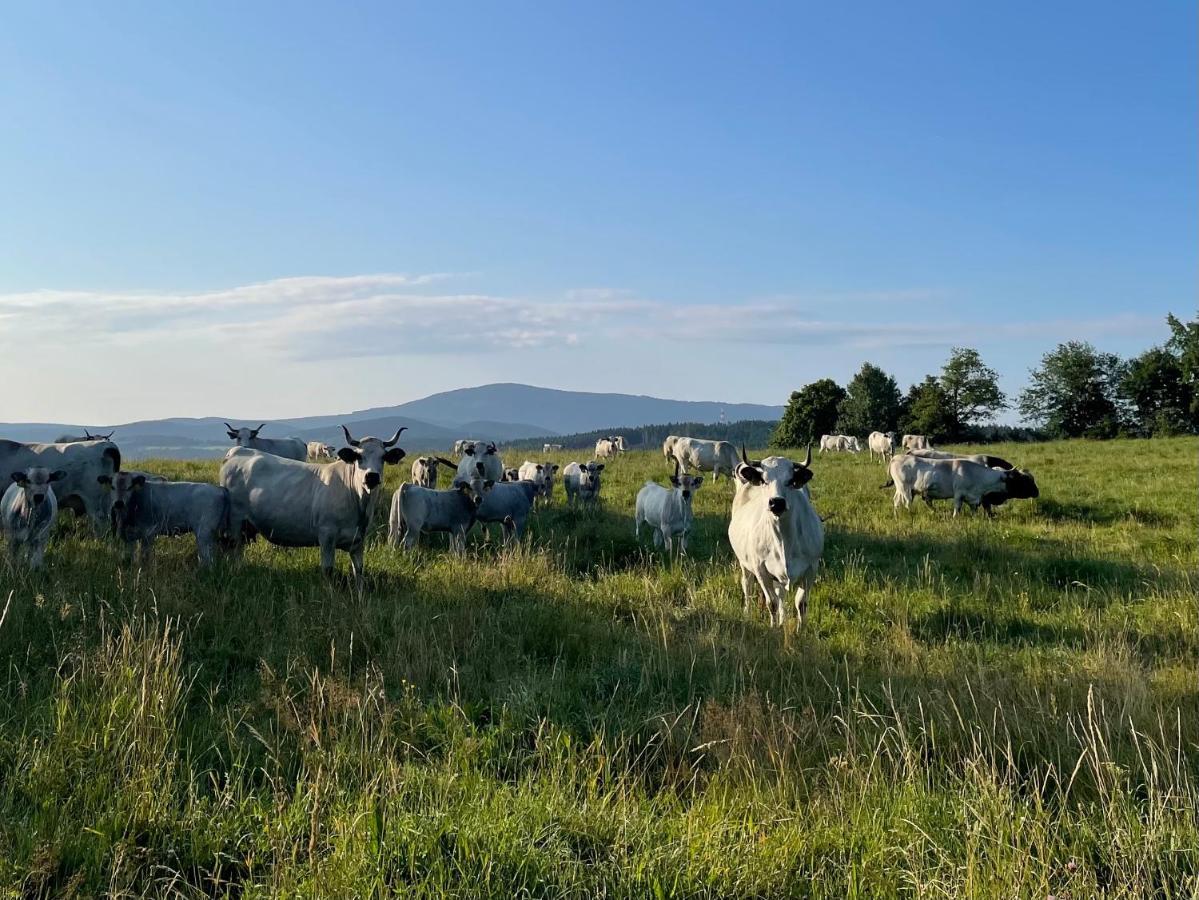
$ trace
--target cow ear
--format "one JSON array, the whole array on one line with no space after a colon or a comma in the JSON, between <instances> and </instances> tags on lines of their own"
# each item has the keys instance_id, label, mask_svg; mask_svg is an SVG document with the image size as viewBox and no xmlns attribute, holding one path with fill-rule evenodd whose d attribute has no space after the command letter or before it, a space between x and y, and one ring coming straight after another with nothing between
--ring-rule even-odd
<instances>
[{"instance_id":1,"label":"cow ear","mask_svg":"<svg viewBox=\"0 0 1199 900\"><path fill-rule=\"evenodd\" d=\"M670 476L670 482L676 487L680 485L680 480L678 476Z\"/></svg>"},{"instance_id":2,"label":"cow ear","mask_svg":"<svg viewBox=\"0 0 1199 900\"><path fill-rule=\"evenodd\" d=\"M704 479L703 476L696 476L693 480L692 484L693 488L699 488L702 483Z\"/></svg>"},{"instance_id":3,"label":"cow ear","mask_svg":"<svg viewBox=\"0 0 1199 900\"><path fill-rule=\"evenodd\" d=\"M384 462L387 464L397 464L405 457L406 453L402 448L394 447L386 451L384 458Z\"/></svg>"},{"instance_id":4,"label":"cow ear","mask_svg":"<svg viewBox=\"0 0 1199 900\"><path fill-rule=\"evenodd\" d=\"M601 471L605 468L605 464L598 464L596 467L596 471Z\"/></svg>"},{"instance_id":5,"label":"cow ear","mask_svg":"<svg viewBox=\"0 0 1199 900\"><path fill-rule=\"evenodd\" d=\"M811 470L799 464L794 464L793 473L789 483L791 487L799 488L812 479L813 475Z\"/></svg>"},{"instance_id":6,"label":"cow ear","mask_svg":"<svg viewBox=\"0 0 1199 900\"><path fill-rule=\"evenodd\" d=\"M760 470L753 466L742 463L736 470L736 475L743 481L753 485L761 485L764 480L763 474Z\"/></svg>"},{"instance_id":7,"label":"cow ear","mask_svg":"<svg viewBox=\"0 0 1199 900\"><path fill-rule=\"evenodd\" d=\"M11 472L11 480L16 483L22 485L27 481L27 477L23 471Z\"/></svg>"},{"instance_id":8,"label":"cow ear","mask_svg":"<svg viewBox=\"0 0 1199 900\"><path fill-rule=\"evenodd\" d=\"M483 484L485 489L489 490L494 487L495 483L494 480L486 480Z\"/></svg>"},{"instance_id":9,"label":"cow ear","mask_svg":"<svg viewBox=\"0 0 1199 900\"><path fill-rule=\"evenodd\" d=\"M56 481L61 481L67 477L67 472L63 470L54 470L49 477L49 481L53 482Z\"/></svg>"},{"instance_id":10,"label":"cow ear","mask_svg":"<svg viewBox=\"0 0 1199 900\"><path fill-rule=\"evenodd\" d=\"M146 481L145 477L142 475L137 475L131 480L131 484L134 489L139 489L145 485Z\"/></svg>"},{"instance_id":11,"label":"cow ear","mask_svg":"<svg viewBox=\"0 0 1199 900\"><path fill-rule=\"evenodd\" d=\"M111 489L112 485L112 478L108 475L101 475L97 477L97 482L105 487L105 489Z\"/></svg>"},{"instance_id":12,"label":"cow ear","mask_svg":"<svg viewBox=\"0 0 1199 900\"><path fill-rule=\"evenodd\" d=\"M361 454L355 449L347 447L338 449L337 454L340 460L347 463L354 463L359 459Z\"/></svg>"}]
</instances>

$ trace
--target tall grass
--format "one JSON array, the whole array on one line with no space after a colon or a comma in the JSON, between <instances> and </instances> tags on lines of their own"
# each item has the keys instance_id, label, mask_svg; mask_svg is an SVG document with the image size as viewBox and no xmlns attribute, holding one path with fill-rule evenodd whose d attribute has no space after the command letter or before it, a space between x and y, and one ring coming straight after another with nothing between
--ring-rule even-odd
<instances>
[{"instance_id":1,"label":"tall grass","mask_svg":"<svg viewBox=\"0 0 1199 900\"><path fill-rule=\"evenodd\" d=\"M39 575L3 569L0 600L12 596L0 637L0 890L15 896L427 896L1192 897L1199 894L1199 614L1196 609L1196 477L1194 440L993 446L1037 474L1042 498L1003 506L993 522L940 509L893 516L882 466L854 456L817 457L811 491L829 531L824 569L803 631L769 629L764 614L746 613L724 533L732 487L723 481L700 489L690 558L670 560L632 538L632 499L642 480L667 473L660 456L633 453L610 464L598 511L539 510L521 547L506 551L477 533L465 558L448 555L441 540L405 556L377 541L367 552L367 590L319 577L315 551L252 546L241 563L197 571L192 540L164 541L152 571L120 567L114 547L67 521ZM141 463L175 477L215 479L215 463Z\"/></svg>"}]
</instances>

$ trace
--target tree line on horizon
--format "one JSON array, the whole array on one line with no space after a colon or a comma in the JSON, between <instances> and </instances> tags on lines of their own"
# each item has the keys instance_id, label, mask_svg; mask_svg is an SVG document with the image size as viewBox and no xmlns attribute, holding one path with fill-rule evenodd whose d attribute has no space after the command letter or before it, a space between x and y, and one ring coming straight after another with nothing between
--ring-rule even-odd
<instances>
[{"instance_id":1,"label":"tree line on horizon","mask_svg":"<svg viewBox=\"0 0 1199 900\"><path fill-rule=\"evenodd\" d=\"M954 347L938 375L931 374L902 394L894 377L867 361L844 388L829 378L820 379L792 392L782 417L771 435L771 445L794 448L818 440L821 434L843 433L864 436L875 430L922 434L934 442L971 442L1085 437L1158 436L1199 433L1199 320L1183 322L1172 314L1166 317L1172 336L1164 343L1127 360L1082 341L1066 341L1044 355L1013 404L999 387L997 372L985 364L975 348ZM992 425L998 412L1015 407L1030 427Z\"/></svg>"}]
</instances>

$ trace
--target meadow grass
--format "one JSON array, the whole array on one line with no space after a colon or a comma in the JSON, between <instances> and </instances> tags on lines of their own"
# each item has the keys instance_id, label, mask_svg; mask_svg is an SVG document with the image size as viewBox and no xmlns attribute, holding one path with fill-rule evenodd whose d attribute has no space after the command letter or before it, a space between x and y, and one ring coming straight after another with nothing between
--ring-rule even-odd
<instances>
[{"instance_id":1,"label":"meadow grass","mask_svg":"<svg viewBox=\"0 0 1199 900\"><path fill-rule=\"evenodd\" d=\"M600 509L574 512L557 500L534 516L522 546L506 551L476 532L463 558L435 538L412 555L391 550L378 533L367 553L367 590L318 575L316 552L252 545L241 562L197 570L192 539L162 540L152 570L121 567L113 545L66 521L38 575L0 569L0 843L0 893L13 896L860 897L1193 897L1199 895L1199 617L1196 606L1197 467L1194 439L998 445L989 449L1034 471L1042 497L1001 507L995 519L950 516L948 504L894 516L883 465L860 456L817 456L811 496L827 523L826 556L804 629L772 630L758 608L745 613L725 531L732 487L726 480L700 489L690 558L669 560L633 538L632 499L643 480L669 474L659 453L630 453L607 466ZM217 462L138 462L178 479L216 480ZM387 474L386 497L409 471L407 463Z\"/></svg>"}]
</instances>

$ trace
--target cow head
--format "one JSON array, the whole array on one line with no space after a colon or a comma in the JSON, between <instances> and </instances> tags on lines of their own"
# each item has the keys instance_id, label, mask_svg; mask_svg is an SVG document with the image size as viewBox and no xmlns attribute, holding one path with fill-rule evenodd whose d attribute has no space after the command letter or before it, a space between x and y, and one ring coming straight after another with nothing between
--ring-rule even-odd
<instances>
[{"instance_id":1,"label":"cow head","mask_svg":"<svg viewBox=\"0 0 1199 900\"><path fill-rule=\"evenodd\" d=\"M769 457L760 461L749 461L743 446L741 453L741 463L737 468L736 473L739 483L767 491L767 507L774 516L781 516L787 511L789 494L802 488L814 476L810 468L811 458L811 447L809 443L805 462L798 463L784 457Z\"/></svg>"},{"instance_id":2,"label":"cow head","mask_svg":"<svg viewBox=\"0 0 1199 900\"><path fill-rule=\"evenodd\" d=\"M354 439L344 424L343 430L348 446L338 449L337 456L342 462L354 466L362 476L367 490L375 490L382 482L384 464L398 464L406 454L403 449L394 446L405 427L399 428L392 438L386 441L373 437Z\"/></svg>"},{"instance_id":3,"label":"cow head","mask_svg":"<svg viewBox=\"0 0 1199 900\"><path fill-rule=\"evenodd\" d=\"M693 493L699 489L703 482L703 476L699 475L684 474L680 474L680 465L676 459L675 466L675 471L670 480L673 486L681 489L682 496L685 501L690 501Z\"/></svg>"},{"instance_id":4,"label":"cow head","mask_svg":"<svg viewBox=\"0 0 1199 900\"><path fill-rule=\"evenodd\" d=\"M485 455L495 455L497 452L497 445L493 442L489 442L486 447L484 451Z\"/></svg>"},{"instance_id":5,"label":"cow head","mask_svg":"<svg viewBox=\"0 0 1199 900\"><path fill-rule=\"evenodd\" d=\"M43 467L32 467L27 469L11 473L11 480L22 489L26 506L39 506L44 503L52 488L52 483L66 478L66 472L61 470L52 471Z\"/></svg>"},{"instance_id":6,"label":"cow head","mask_svg":"<svg viewBox=\"0 0 1199 900\"><path fill-rule=\"evenodd\" d=\"M587 491L598 491L600 486L600 475L605 467L605 464L592 461L584 464L580 464L580 486Z\"/></svg>"},{"instance_id":7,"label":"cow head","mask_svg":"<svg viewBox=\"0 0 1199 900\"><path fill-rule=\"evenodd\" d=\"M110 505L110 516L113 527L119 535L131 522L140 507L142 494L147 480L144 475L125 472L119 472L111 476L105 475L98 476L97 481L112 494Z\"/></svg>"},{"instance_id":8,"label":"cow head","mask_svg":"<svg viewBox=\"0 0 1199 900\"><path fill-rule=\"evenodd\" d=\"M483 477L483 466L480 462L472 473L470 479L455 481L453 487L467 503L477 509L483 502L487 493L494 487L494 481Z\"/></svg>"},{"instance_id":9,"label":"cow head","mask_svg":"<svg viewBox=\"0 0 1199 900\"><path fill-rule=\"evenodd\" d=\"M1014 499L1031 499L1039 497L1039 490L1031 473L1024 469L1011 469L1004 472L1004 481L1008 496Z\"/></svg>"},{"instance_id":10,"label":"cow head","mask_svg":"<svg viewBox=\"0 0 1199 900\"><path fill-rule=\"evenodd\" d=\"M228 436L239 446L246 447L250 446L250 442L258 437L258 435L265 423L260 424L257 428L252 429L244 427L235 429L225 421Z\"/></svg>"},{"instance_id":11,"label":"cow head","mask_svg":"<svg viewBox=\"0 0 1199 900\"><path fill-rule=\"evenodd\" d=\"M464 442L462 446L462 454L472 456L475 454L476 446L475 442Z\"/></svg>"}]
</instances>

